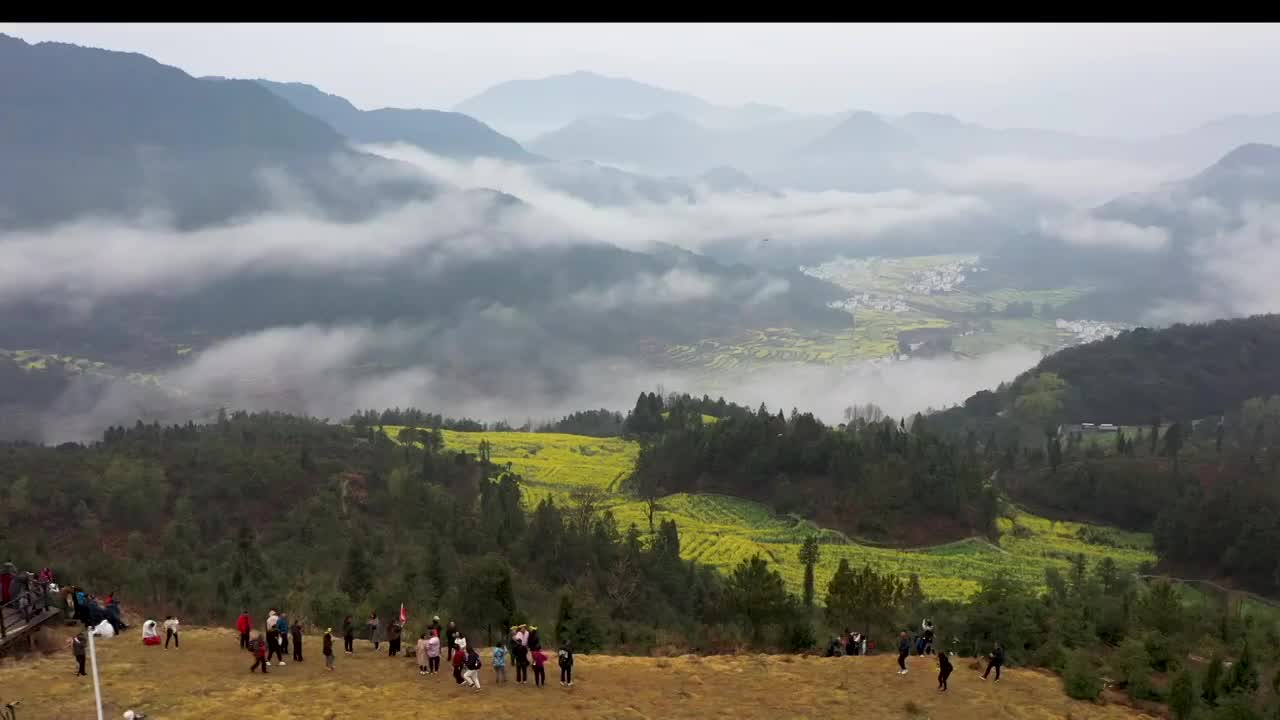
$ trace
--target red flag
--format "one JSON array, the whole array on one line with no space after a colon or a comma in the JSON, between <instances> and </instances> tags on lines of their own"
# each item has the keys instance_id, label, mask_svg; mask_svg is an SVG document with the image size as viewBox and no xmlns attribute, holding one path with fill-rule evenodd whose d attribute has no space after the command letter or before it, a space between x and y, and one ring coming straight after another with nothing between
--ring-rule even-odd
<instances>
[{"instance_id":1,"label":"red flag","mask_svg":"<svg viewBox=\"0 0 1280 720\"><path fill-rule=\"evenodd\" d=\"M403 602L401 605L399 619L400 623L403 624L407 621L407 613Z\"/></svg>"}]
</instances>

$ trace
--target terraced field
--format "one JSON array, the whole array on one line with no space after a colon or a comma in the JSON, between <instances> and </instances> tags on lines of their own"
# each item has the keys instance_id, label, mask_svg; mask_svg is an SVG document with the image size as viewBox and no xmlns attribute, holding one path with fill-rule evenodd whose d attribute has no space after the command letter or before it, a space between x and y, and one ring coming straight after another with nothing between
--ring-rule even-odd
<instances>
[{"instance_id":1,"label":"terraced field","mask_svg":"<svg viewBox=\"0 0 1280 720\"><path fill-rule=\"evenodd\" d=\"M865 564L903 576L918 574L924 591L933 598L961 600L976 592L982 579L1000 569L1037 588L1043 585L1045 568L1053 566L1065 571L1073 554L1082 553L1092 562L1110 555L1122 569L1132 570L1142 563L1154 560L1150 536L1069 522L1056 522L1017 510L999 522L999 544L975 538L926 549L901 550L859 543L832 529L822 529L798 517L773 515L765 506L739 498L706 494L676 494L661 498L654 522L672 518L681 530L681 556L727 570L757 552L772 562L793 592L802 588L803 568L798 559L799 545L808 534L817 533L823 546L816 574L817 588L824 588L843 558L856 566ZM531 507L546 496L566 504L575 489L594 487L610 492L605 508L612 513L621 529L633 524L647 533L648 523L645 504L621 493L619 486L636 461L639 446L627 440L556 434L505 432L470 433L443 431L446 447L478 453L480 441L489 441L492 462L506 464L523 477L526 501ZM384 430L393 440L401 428L387 425Z\"/></svg>"}]
</instances>

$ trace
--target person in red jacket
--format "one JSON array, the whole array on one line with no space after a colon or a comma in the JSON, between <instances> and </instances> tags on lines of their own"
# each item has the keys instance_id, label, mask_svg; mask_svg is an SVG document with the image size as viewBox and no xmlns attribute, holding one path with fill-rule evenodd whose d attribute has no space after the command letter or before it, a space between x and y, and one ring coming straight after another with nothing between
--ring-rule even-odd
<instances>
[{"instance_id":1,"label":"person in red jacket","mask_svg":"<svg viewBox=\"0 0 1280 720\"><path fill-rule=\"evenodd\" d=\"M251 620L247 610L244 610L237 620L236 628L240 636L240 648L249 650L250 634L252 627Z\"/></svg>"},{"instance_id":2,"label":"person in red jacket","mask_svg":"<svg viewBox=\"0 0 1280 720\"><path fill-rule=\"evenodd\" d=\"M545 687L545 664L547 660L547 655L539 648L532 651L531 655L533 667L535 684L536 687Z\"/></svg>"},{"instance_id":3,"label":"person in red jacket","mask_svg":"<svg viewBox=\"0 0 1280 720\"><path fill-rule=\"evenodd\" d=\"M453 674L456 684L461 685L463 682L463 666L465 658L465 641L455 641L458 645L450 658L453 670Z\"/></svg>"}]
</instances>

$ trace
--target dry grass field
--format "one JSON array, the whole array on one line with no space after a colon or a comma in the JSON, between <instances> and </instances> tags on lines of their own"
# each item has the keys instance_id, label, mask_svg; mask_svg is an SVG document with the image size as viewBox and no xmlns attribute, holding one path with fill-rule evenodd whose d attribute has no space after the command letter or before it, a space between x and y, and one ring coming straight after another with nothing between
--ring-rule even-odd
<instances>
[{"instance_id":1,"label":"dry grass field","mask_svg":"<svg viewBox=\"0 0 1280 720\"><path fill-rule=\"evenodd\" d=\"M412 660L375 653L367 642L358 641L356 656L339 655L335 672L325 671L318 637L309 636L304 643L306 662L273 668L270 675L249 675L250 660L231 631L188 629L181 650L144 647L136 630L98 645L107 718L120 718L126 708L144 712L153 720L412 719L450 717L642 718L788 718L861 717L951 720L1095 720L1146 717L1121 705L1098 705L1067 699L1057 678L1032 670L1012 670L1001 683L982 682L966 660L958 660L948 694L936 692L936 666L925 658L911 658L909 675L897 676L894 657L839 658L745 655L740 656L653 658L578 655L573 689L559 687L557 669L548 667L548 687L493 685L487 654L479 693L456 686L449 674L421 678ZM47 656L5 660L0 666L0 703L20 699L19 720L77 720L94 717L92 680L75 676L71 652L63 650Z\"/></svg>"}]
</instances>

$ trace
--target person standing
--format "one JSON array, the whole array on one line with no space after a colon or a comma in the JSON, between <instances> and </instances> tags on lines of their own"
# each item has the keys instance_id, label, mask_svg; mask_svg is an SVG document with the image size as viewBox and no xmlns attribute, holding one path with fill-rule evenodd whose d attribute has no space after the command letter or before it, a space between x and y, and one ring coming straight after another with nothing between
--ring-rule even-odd
<instances>
[{"instance_id":1,"label":"person standing","mask_svg":"<svg viewBox=\"0 0 1280 720\"><path fill-rule=\"evenodd\" d=\"M293 659L297 662L303 662L302 643L302 638L303 628L301 623L295 623L291 629L293 648Z\"/></svg>"},{"instance_id":2,"label":"person standing","mask_svg":"<svg viewBox=\"0 0 1280 720\"><path fill-rule=\"evenodd\" d=\"M366 627L369 634L369 638L374 647L375 651L379 649L380 641L378 635L380 627L380 622L375 612L371 611L369 618L366 623Z\"/></svg>"},{"instance_id":3,"label":"person standing","mask_svg":"<svg viewBox=\"0 0 1280 720\"><path fill-rule=\"evenodd\" d=\"M993 667L995 670L995 682L999 682L1001 675L1001 670L1004 660L1004 650L1001 643L996 642L992 652L989 656L989 661L986 669L981 679L986 680Z\"/></svg>"},{"instance_id":4,"label":"person standing","mask_svg":"<svg viewBox=\"0 0 1280 720\"><path fill-rule=\"evenodd\" d=\"M290 626L287 617L287 613L282 611L279 615L277 622L277 628L279 633L280 651L283 654L289 654ZM284 664L282 656L280 665Z\"/></svg>"},{"instance_id":5,"label":"person standing","mask_svg":"<svg viewBox=\"0 0 1280 720\"><path fill-rule=\"evenodd\" d=\"M504 684L506 679L505 674L507 651L502 641L499 639L492 652L492 662L495 673L495 684Z\"/></svg>"},{"instance_id":6,"label":"person standing","mask_svg":"<svg viewBox=\"0 0 1280 720\"><path fill-rule=\"evenodd\" d=\"M388 643L389 649L388 654L390 658L398 655L400 650L402 629L400 625L397 621L393 620L388 624Z\"/></svg>"},{"instance_id":7,"label":"person standing","mask_svg":"<svg viewBox=\"0 0 1280 720\"><path fill-rule=\"evenodd\" d=\"M165 630L165 642L164 646L167 650L170 640L173 641L175 649L179 648L179 620L174 616L166 616L163 626Z\"/></svg>"},{"instance_id":8,"label":"person standing","mask_svg":"<svg viewBox=\"0 0 1280 720\"><path fill-rule=\"evenodd\" d=\"M426 633L428 638L434 635L438 635L441 633L442 629L439 616L435 615L427 629Z\"/></svg>"},{"instance_id":9,"label":"person standing","mask_svg":"<svg viewBox=\"0 0 1280 720\"><path fill-rule=\"evenodd\" d=\"M269 668L273 657L279 655L279 639L278 622L279 618L276 613L275 609L271 609L266 620L265 629L266 658L266 664Z\"/></svg>"},{"instance_id":10,"label":"person standing","mask_svg":"<svg viewBox=\"0 0 1280 720\"><path fill-rule=\"evenodd\" d=\"M457 640L460 634L454 621L449 621L444 640L446 647L446 659L452 662L453 656L455 652L458 648L457 644Z\"/></svg>"},{"instance_id":11,"label":"person standing","mask_svg":"<svg viewBox=\"0 0 1280 720\"><path fill-rule=\"evenodd\" d=\"M900 633L898 647L899 652L898 663L900 669L897 674L904 675L908 673L906 660L910 653L911 645L910 639L907 632L904 631Z\"/></svg>"},{"instance_id":12,"label":"person standing","mask_svg":"<svg viewBox=\"0 0 1280 720\"><path fill-rule=\"evenodd\" d=\"M354 625L351 615L344 617L343 626L344 652L349 655L352 655L354 651Z\"/></svg>"},{"instance_id":13,"label":"person standing","mask_svg":"<svg viewBox=\"0 0 1280 720\"><path fill-rule=\"evenodd\" d=\"M574 658L571 641L567 639L563 642L558 654L558 661L560 669L560 684L564 687L572 687L572 674Z\"/></svg>"},{"instance_id":14,"label":"person standing","mask_svg":"<svg viewBox=\"0 0 1280 720\"><path fill-rule=\"evenodd\" d=\"M332 628L327 628L322 639L322 655L324 656L326 669L331 671L334 670L335 656L333 645Z\"/></svg>"},{"instance_id":15,"label":"person standing","mask_svg":"<svg viewBox=\"0 0 1280 720\"><path fill-rule=\"evenodd\" d=\"M947 691L948 687L947 685L948 679L953 670L953 667L945 650L939 650L937 654L939 669L938 681L939 685L938 689L943 692Z\"/></svg>"},{"instance_id":16,"label":"person standing","mask_svg":"<svg viewBox=\"0 0 1280 720\"><path fill-rule=\"evenodd\" d=\"M536 687L545 687L545 664L547 657L540 648L531 651L534 679Z\"/></svg>"},{"instance_id":17,"label":"person standing","mask_svg":"<svg viewBox=\"0 0 1280 720\"><path fill-rule=\"evenodd\" d=\"M86 638L85 634L82 630L74 636L70 641L73 654L78 667L76 675L80 676L85 676L86 644Z\"/></svg>"},{"instance_id":18,"label":"person standing","mask_svg":"<svg viewBox=\"0 0 1280 720\"><path fill-rule=\"evenodd\" d=\"M532 651L541 650L541 645L540 638L537 626L531 626L526 642L531 652Z\"/></svg>"},{"instance_id":19,"label":"person standing","mask_svg":"<svg viewBox=\"0 0 1280 720\"><path fill-rule=\"evenodd\" d=\"M255 659L254 663L251 667L251 674L261 667L262 674L267 674L270 662L267 658L267 645L260 632L250 641L249 648Z\"/></svg>"},{"instance_id":20,"label":"person standing","mask_svg":"<svg viewBox=\"0 0 1280 720\"><path fill-rule=\"evenodd\" d=\"M523 637L518 632L513 640L512 653L514 657L516 670L516 682L521 685L528 681L529 652Z\"/></svg>"},{"instance_id":21,"label":"person standing","mask_svg":"<svg viewBox=\"0 0 1280 720\"><path fill-rule=\"evenodd\" d=\"M252 629L251 619L246 608L241 614L237 620L236 629L240 637L240 649L249 650L250 633Z\"/></svg>"},{"instance_id":22,"label":"person standing","mask_svg":"<svg viewBox=\"0 0 1280 720\"><path fill-rule=\"evenodd\" d=\"M428 674L428 669L429 661L427 652L428 646L427 633L423 632L415 645L415 653L420 675L424 676Z\"/></svg>"},{"instance_id":23,"label":"person standing","mask_svg":"<svg viewBox=\"0 0 1280 720\"><path fill-rule=\"evenodd\" d=\"M440 643L439 630L437 629L432 631L432 635L428 638L426 651L428 663L428 674L438 674L440 667Z\"/></svg>"},{"instance_id":24,"label":"person standing","mask_svg":"<svg viewBox=\"0 0 1280 720\"><path fill-rule=\"evenodd\" d=\"M465 651L465 669L463 675L464 683L472 687L477 691L481 689L480 678L480 671L482 664L480 656L474 646L468 646Z\"/></svg>"}]
</instances>

